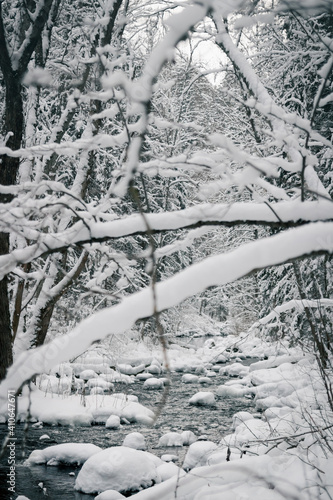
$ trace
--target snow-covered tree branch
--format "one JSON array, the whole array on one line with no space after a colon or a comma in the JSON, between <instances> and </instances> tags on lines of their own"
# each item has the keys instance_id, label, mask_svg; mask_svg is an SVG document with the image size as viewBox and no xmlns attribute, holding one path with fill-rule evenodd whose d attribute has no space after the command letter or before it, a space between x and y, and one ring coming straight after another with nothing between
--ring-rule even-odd
<instances>
[{"instance_id":1,"label":"snow-covered tree branch","mask_svg":"<svg viewBox=\"0 0 333 500\"><path fill-rule=\"evenodd\" d=\"M177 9L172 0L152 13L149 1L139 6L136 1L99 2L89 7L75 2L37 2L34 9L2 1L0 27L2 86L4 127L0 147L0 210L1 346L1 379L20 351L48 342L53 345L51 330L63 335L96 309L96 293L102 294L98 305L107 309L95 318L117 315L133 301L139 303L141 312L126 325L152 314L151 292L156 284L158 310L164 310L192 295L206 293L204 303L226 300L225 312L231 315L233 291L225 285L250 275L255 292L242 294L252 302L244 308L266 318L278 307L302 300L308 305L331 299L331 236L333 215L331 161L332 58L325 6L307 6L267 5L263 2L188 2ZM207 80L208 70L196 61L196 52L202 45L220 55L220 81ZM73 316L69 325L58 327L57 308L83 300L86 306L80 312L71 306ZM184 290L169 303L162 290L180 289L184 279ZM313 334L314 313L312 305L302 310ZM148 23L144 35L141 28L153 15L154 23ZM212 286L217 287L211 302L208 296ZM224 276L212 270L212 261ZM87 337L86 346L97 339ZM28 351L23 354L27 360L33 355ZM313 269L317 264L319 271L315 278ZM284 289L278 285L284 281L289 283ZM268 248L274 257L266 259ZM290 29L293 22L301 29Z\"/></svg>"}]
</instances>

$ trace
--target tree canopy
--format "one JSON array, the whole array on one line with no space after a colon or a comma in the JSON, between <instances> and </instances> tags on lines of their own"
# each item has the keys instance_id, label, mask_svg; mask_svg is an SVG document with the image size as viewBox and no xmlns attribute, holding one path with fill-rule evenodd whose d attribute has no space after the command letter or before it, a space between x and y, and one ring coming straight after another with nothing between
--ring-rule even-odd
<instances>
[{"instance_id":1,"label":"tree canopy","mask_svg":"<svg viewBox=\"0 0 333 500\"><path fill-rule=\"evenodd\" d=\"M333 298L331 256L333 249L332 163L333 44L331 36L333 0L211 1L161 2L125 0L83 2L78 0L0 1L0 82L2 122L0 152L0 373L2 395L58 362L74 357L94 343L113 333L120 333L153 315L158 325L160 314L192 297L200 311L212 316L218 311L224 322L236 317L243 329L253 324L269 333L290 335L292 341L310 340L326 371L332 344L332 313ZM212 69L198 53L200 46L208 61L212 46L221 55ZM167 322L150 333L165 342ZM281 326L286 310L289 319Z\"/></svg>"}]
</instances>

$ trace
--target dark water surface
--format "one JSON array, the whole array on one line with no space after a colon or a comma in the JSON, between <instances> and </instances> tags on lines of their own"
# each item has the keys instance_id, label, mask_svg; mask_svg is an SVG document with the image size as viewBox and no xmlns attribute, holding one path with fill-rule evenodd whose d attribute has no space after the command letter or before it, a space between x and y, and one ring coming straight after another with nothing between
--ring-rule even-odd
<instances>
[{"instance_id":1,"label":"dark water surface","mask_svg":"<svg viewBox=\"0 0 333 500\"><path fill-rule=\"evenodd\" d=\"M15 500L19 494L24 495L31 500L51 499L56 500L92 500L96 495L86 495L78 493L74 489L75 478L81 468L48 466L43 465L35 466L24 466L23 462L34 449L42 449L55 444L70 442L92 443L103 448L122 444L124 437L131 432L137 431L142 433L145 437L148 451L160 456L166 453L178 455L178 465L181 465L188 447L178 447L158 448L158 440L165 432L190 430L199 436L205 435L208 439L218 443L224 435L229 434L233 415L238 411L246 410L251 411L254 405L251 400L244 398L217 398L216 407L201 407L189 405L187 400L199 390L215 392L217 387L227 381L227 377L218 375L212 379L212 384L204 386L198 383L184 385L181 381L182 373L174 373L171 377L172 382L168 399L154 427L149 427L138 424L124 425L119 429L115 430L107 429L103 426L75 427L47 426L40 428L34 428L30 426L24 432L24 424L17 424L15 431L16 443L16 494L12 495L8 492L7 476L8 470L8 455L2 458L0 465L0 500ZM162 392L157 390L146 390L142 388L144 382L137 382L131 385L117 384L114 391L137 395L140 403L156 411L160 404ZM2 442L7 432L7 425L1 424L0 429L0 437ZM43 434L47 434L51 439L45 441L38 440Z\"/></svg>"}]
</instances>

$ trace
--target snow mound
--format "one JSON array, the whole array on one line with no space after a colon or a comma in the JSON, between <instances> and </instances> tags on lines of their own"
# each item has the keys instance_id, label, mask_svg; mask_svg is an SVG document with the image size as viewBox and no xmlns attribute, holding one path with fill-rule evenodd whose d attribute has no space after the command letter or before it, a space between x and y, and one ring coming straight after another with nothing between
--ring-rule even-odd
<instances>
[{"instance_id":1,"label":"snow mound","mask_svg":"<svg viewBox=\"0 0 333 500\"><path fill-rule=\"evenodd\" d=\"M107 490L96 496L94 500L120 500L126 498L122 494L115 490Z\"/></svg>"},{"instance_id":2,"label":"snow mound","mask_svg":"<svg viewBox=\"0 0 333 500\"><path fill-rule=\"evenodd\" d=\"M137 422L149 424L153 421L154 414L152 411L135 401L131 401L132 398L123 394L119 394L115 396L86 396L86 406L91 409L91 412L95 421L99 423L106 423L110 415L116 415L122 419L125 419L131 423Z\"/></svg>"},{"instance_id":3,"label":"snow mound","mask_svg":"<svg viewBox=\"0 0 333 500\"><path fill-rule=\"evenodd\" d=\"M43 434L43 435L39 437L40 442L41 441L45 440L49 440L50 438L50 436L46 434Z\"/></svg>"},{"instance_id":4,"label":"snow mound","mask_svg":"<svg viewBox=\"0 0 333 500\"><path fill-rule=\"evenodd\" d=\"M233 415L232 428L232 429L236 429L237 426L249 420L253 419L253 415L250 413L245 411L242 411L238 412Z\"/></svg>"},{"instance_id":5,"label":"snow mound","mask_svg":"<svg viewBox=\"0 0 333 500\"><path fill-rule=\"evenodd\" d=\"M86 385L90 390L98 388L102 389L103 393L105 391L109 391L111 392L113 390L114 386L111 382L106 381L104 378L100 377L95 377L97 378L90 378L87 383Z\"/></svg>"},{"instance_id":6,"label":"snow mound","mask_svg":"<svg viewBox=\"0 0 333 500\"><path fill-rule=\"evenodd\" d=\"M211 379L211 378L204 376L205 377L200 377L198 378L198 382L201 384L211 384L214 382Z\"/></svg>"},{"instance_id":7,"label":"snow mound","mask_svg":"<svg viewBox=\"0 0 333 500\"><path fill-rule=\"evenodd\" d=\"M176 432L170 432L165 434L160 438L158 443L158 447L170 447L183 446L184 440L183 435Z\"/></svg>"},{"instance_id":8,"label":"snow mound","mask_svg":"<svg viewBox=\"0 0 333 500\"><path fill-rule=\"evenodd\" d=\"M138 422L148 424L152 422L154 416L153 412L136 401L138 397L131 395L127 395L120 393L112 395L89 395L84 397L84 406L82 399L74 394L66 397L55 394L45 394L37 389L31 392L31 403L30 410L32 418L50 425L81 425L90 426L92 423L105 424L110 416L114 415L125 419L131 423ZM29 410L29 397L24 394L18 400L18 414L22 422Z\"/></svg>"},{"instance_id":9,"label":"snow mound","mask_svg":"<svg viewBox=\"0 0 333 500\"><path fill-rule=\"evenodd\" d=\"M242 377L248 374L249 372L249 367L245 366L241 363L236 362L230 365L223 367L219 370L219 374L222 375L227 375L231 377Z\"/></svg>"},{"instance_id":10,"label":"snow mound","mask_svg":"<svg viewBox=\"0 0 333 500\"><path fill-rule=\"evenodd\" d=\"M304 464L295 457L271 457L266 455L249 459L239 459L232 462L226 462L211 466L198 467L182 477L173 477L167 481L134 495L132 500L169 500L174 497L174 492L177 491L177 498L192 500L282 500L294 498L304 498L299 489L304 479Z\"/></svg>"},{"instance_id":11,"label":"snow mound","mask_svg":"<svg viewBox=\"0 0 333 500\"><path fill-rule=\"evenodd\" d=\"M183 439L183 445L186 446L190 445L195 442L196 442L198 438L197 437L192 431L188 430L182 432L181 435Z\"/></svg>"},{"instance_id":12,"label":"snow mound","mask_svg":"<svg viewBox=\"0 0 333 500\"><path fill-rule=\"evenodd\" d=\"M89 494L98 493L111 489L121 492L126 492L135 491L152 486L155 483L159 483L161 479L156 468L164 462L150 453L120 446L121 447L112 447L95 454L86 461L78 475L75 484L75 489L81 492Z\"/></svg>"},{"instance_id":13,"label":"snow mound","mask_svg":"<svg viewBox=\"0 0 333 500\"><path fill-rule=\"evenodd\" d=\"M98 378L98 376L96 372L94 370L90 369L85 369L87 370L83 370L80 374L80 378L85 381L89 381L87 380Z\"/></svg>"},{"instance_id":14,"label":"snow mound","mask_svg":"<svg viewBox=\"0 0 333 500\"><path fill-rule=\"evenodd\" d=\"M162 372L162 368L159 362L155 359L154 359L151 364L151 365L146 368L147 372L148 372L154 375L160 375Z\"/></svg>"},{"instance_id":15,"label":"snow mound","mask_svg":"<svg viewBox=\"0 0 333 500\"><path fill-rule=\"evenodd\" d=\"M149 378L144 382L143 387L145 389L153 390L156 389L158 390L163 389L164 385L164 381L161 379L160 379L153 377L154 378Z\"/></svg>"},{"instance_id":16,"label":"snow mound","mask_svg":"<svg viewBox=\"0 0 333 500\"><path fill-rule=\"evenodd\" d=\"M154 416L153 411L145 407L138 403L134 402L130 402L122 409L121 417L124 418L130 422L136 422L149 425L153 422Z\"/></svg>"},{"instance_id":17,"label":"snow mound","mask_svg":"<svg viewBox=\"0 0 333 500\"><path fill-rule=\"evenodd\" d=\"M166 462L173 462L177 461L179 457L177 455L169 454L165 454L161 456L161 460L165 461Z\"/></svg>"},{"instance_id":18,"label":"snow mound","mask_svg":"<svg viewBox=\"0 0 333 500\"><path fill-rule=\"evenodd\" d=\"M146 450L146 445L145 438L141 433L137 432L132 432L126 436L123 442L123 446L139 450Z\"/></svg>"},{"instance_id":19,"label":"snow mound","mask_svg":"<svg viewBox=\"0 0 333 500\"><path fill-rule=\"evenodd\" d=\"M302 354L298 353L299 354L287 354L279 356L273 355L275 356L269 356L267 360L262 360L251 364L249 368L250 372L258 370L271 368L275 368L285 363L295 363L301 359L302 359Z\"/></svg>"},{"instance_id":20,"label":"snow mound","mask_svg":"<svg viewBox=\"0 0 333 500\"><path fill-rule=\"evenodd\" d=\"M101 448L93 444L79 443L64 443L45 448L44 450L35 450L30 454L29 458L25 461L25 465L35 465L44 464L52 466L56 466L60 464L80 465L97 453L101 452Z\"/></svg>"},{"instance_id":21,"label":"snow mound","mask_svg":"<svg viewBox=\"0 0 333 500\"><path fill-rule=\"evenodd\" d=\"M117 415L110 415L105 424L106 429L107 428L114 429L118 429L120 426L120 417Z\"/></svg>"},{"instance_id":22,"label":"snow mound","mask_svg":"<svg viewBox=\"0 0 333 500\"><path fill-rule=\"evenodd\" d=\"M190 383L194 383L198 382L199 377L198 375L190 374L184 374L182 377L182 382L187 384Z\"/></svg>"},{"instance_id":23,"label":"snow mound","mask_svg":"<svg viewBox=\"0 0 333 500\"><path fill-rule=\"evenodd\" d=\"M216 403L214 394L211 392L199 392L192 396L189 401L189 404L193 405L204 406L214 406Z\"/></svg>"},{"instance_id":24,"label":"snow mound","mask_svg":"<svg viewBox=\"0 0 333 500\"><path fill-rule=\"evenodd\" d=\"M217 445L213 442L209 441L198 441L192 444L191 444L187 452L183 465L184 470L188 470L201 466L206 465L208 457L217 449Z\"/></svg>"},{"instance_id":25,"label":"snow mound","mask_svg":"<svg viewBox=\"0 0 333 500\"><path fill-rule=\"evenodd\" d=\"M140 373L136 375L136 379L138 380L142 380L144 381L146 380L154 377L153 374L144 372L145 373Z\"/></svg>"},{"instance_id":26,"label":"snow mound","mask_svg":"<svg viewBox=\"0 0 333 500\"><path fill-rule=\"evenodd\" d=\"M121 373L125 375L136 375L139 373L143 372L145 369L145 364L141 364L137 366L133 367L132 365L128 364L119 364L117 367L120 372Z\"/></svg>"},{"instance_id":27,"label":"snow mound","mask_svg":"<svg viewBox=\"0 0 333 500\"><path fill-rule=\"evenodd\" d=\"M227 362L228 361L228 357L223 354L219 354L215 359L215 363L218 363L223 364Z\"/></svg>"},{"instance_id":28,"label":"snow mound","mask_svg":"<svg viewBox=\"0 0 333 500\"><path fill-rule=\"evenodd\" d=\"M169 462L165 462L161 465L157 467L157 471L159 475L160 475L161 481L165 481L170 478L174 476L179 474L180 468L170 461Z\"/></svg>"},{"instance_id":29,"label":"snow mound","mask_svg":"<svg viewBox=\"0 0 333 500\"><path fill-rule=\"evenodd\" d=\"M251 394L251 390L249 388L245 387L241 384L235 384L230 386L225 384L226 385L220 385L217 389L217 395L220 397L227 397L240 398L244 396L245 395Z\"/></svg>"}]
</instances>

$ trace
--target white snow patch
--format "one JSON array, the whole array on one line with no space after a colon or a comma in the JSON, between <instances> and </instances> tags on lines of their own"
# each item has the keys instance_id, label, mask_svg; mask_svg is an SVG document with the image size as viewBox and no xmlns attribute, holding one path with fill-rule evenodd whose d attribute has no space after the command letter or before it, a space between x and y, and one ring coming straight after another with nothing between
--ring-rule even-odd
<instances>
[{"instance_id":1,"label":"white snow patch","mask_svg":"<svg viewBox=\"0 0 333 500\"><path fill-rule=\"evenodd\" d=\"M206 465L208 457L217 449L217 445L213 442L209 441L196 441L195 443L191 444L188 450L184 460L183 467L185 470L189 470L199 466Z\"/></svg>"},{"instance_id":2,"label":"white snow patch","mask_svg":"<svg viewBox=\"0 0 333 500\"><path fill-rule=\"evenodd\" d=\"M182 432L181 435L183 439L183 445L186 446L190 445L195 442L196 442L198 438L197 437L192 431L188 430Z\"/></svg>"},{"instance_id":3,"label":"white snow patch","mask_svg":"<svg viewBox=\"0 0 333 500\"><path fill-rule=\"evenodd\" d=\"M146 445L145 438L141 433L137 432L132 432L125 437L123 442L123 446L139 450L146 450Z\"/></svg>"},{"instance_id":4,"label":"white snow patch","mask_svg":"<svg viewBox=\"0 0 333 500\"><path fill-rule=\"evenodd\" d=\"M161 479L161 481L165 481L170 478L180 473L181 469L173 463L169 461L170 462L165 462L161 465L157 467L157 471Z\"/></svg>"},{"instance_id":5,"label":"white snow patch","mask_svg":"<svg viewBox=\"0 0 333 500\"><path fill-rule=\"evenodd\" d=\"M114 429L118 429L121 425L120 421L120 417L117 415L110 415L110 417L106 420L105 425L106 428Z\"/></svg>"},{"instance_id":6,"label":"white snow patch","mask_svg":"<svg viewBox=\"0 0 333 500\"><path fill-rule=\"evenodd\" d=\"M182 434L175 432L170 432L165 434L159 439L158 446L161 447L172 447L183 446L184 440L184 438Z\"/></svg>"},{"instance_id":7,"label":"white snow patch","mask_svg":"<svg viewBox=\"0 0 333 500\"><path fill-rule=\"evenodd\" d=\"M101 451L101 448L93 444L79 443L64 443L45 448L44 450L34 450L25 462L25 465L32 465L45 464L53 466L61 464L81 465L92 456Z\"/></svg>"},{"instance_id":8,"label":"white snow patch","mask_svg":"<svg viewBox=\"0 0 333 500\"><path fill-rule=\"evenodd\" d=\"M189 403L189 404L193 405L204 406L214 406L216 403L215 397L213 393L211 392L198 392L190 398Z\"/></svg>"},{"instance_id":9,"label":"white snow patch","mask_svg":"<svg viewBox=\"0 0 333 500\"><path fill-rule=\"evenodd\" d=\"M122 494L115 490L107 490L103 492L96 496L94 500L120 500L126 498Z\"/></svg>"},{"instance_id":10,"label":"white snow patch","mask_svg":"<svg viewBox=\"0 0 333 500\"><path fill-rule=\"evenodd\" d=\"M154 378L150 378L146 379L143 385L144 390L145 389L152 390L158 390L163 389L164 385L164 381L161 379L160 379L153 377Z\"/></svg>"},{"instance_id":11,"label":"white snow patch","mask_svg":"<svg viewBox=\"0 0 333 500\"><path fill-rule=\"evenodd\" d=\"M181 379L183 383L194 383L198 382L199 377L198 375L190 374L184 374Z\"/></svg>"},{"instance_id":12,"label":"white snow patch","mask_svg":"<svg viewBox=\"0 0 333 500\"><path fill-rule=\"evenodd\" d=\"M99 493L106 490L111 489L121 492L134 491L149 487L155 483L159 483L161 480L156 468L164 462L148 452L136 450L126 447L121 446L106 449L94 455L86 461L78 475L75 484L75 489L87 494Z\"/></svg>"}]
</instances>

